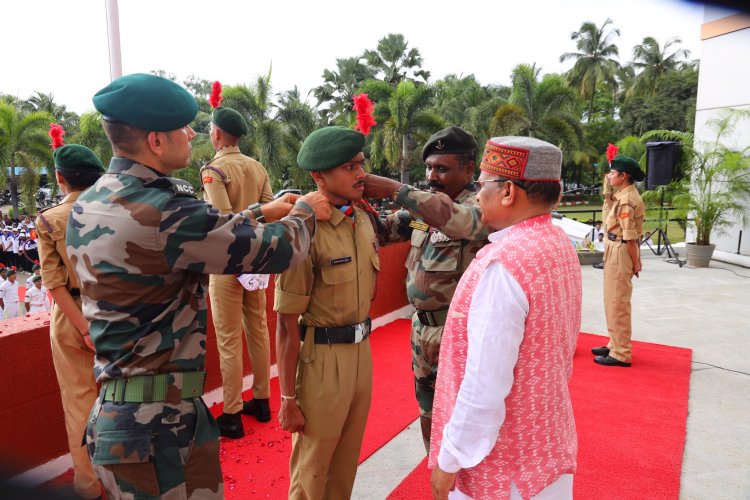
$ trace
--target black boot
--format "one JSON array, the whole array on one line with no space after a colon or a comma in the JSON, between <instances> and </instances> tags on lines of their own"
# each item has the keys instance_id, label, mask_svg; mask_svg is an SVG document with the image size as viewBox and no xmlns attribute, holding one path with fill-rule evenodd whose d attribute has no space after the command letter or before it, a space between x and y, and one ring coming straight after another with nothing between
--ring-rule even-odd
<instances>
[{"instance_id":1,"label":"black boot","mask_svg":"<svg viewBox=\"0 0 750 500\"><path fill-rule=\"evenodd\" d=\"M244 437L244 429L240 412L232 414L222 413L216 420L220 430L220 435L226 437L233 439L236 439Z\"/></svg>"},{"instance_id":2,"label":"black boot","mask_svg":"<svg viewBox=\"0 0 750 500\"><path fill-rule=\"evenodd\" d=\"M254 399L243 403L243 408L242 413L253 416L260 422L266 423L271 420L271 415L268 398L264 399Z\"/></svg>"},{"instance_id":3,"label":"black boot","mask_svg":"<svg viewBox=\"0 0 750 500\"><path fill-rule=\"evenodd\" d=\"M420 417L420 423L423 440L424 445L428 456L429 456L430 450L431 425L432 421L431 418Z\"/></svg>"}]
</instances>

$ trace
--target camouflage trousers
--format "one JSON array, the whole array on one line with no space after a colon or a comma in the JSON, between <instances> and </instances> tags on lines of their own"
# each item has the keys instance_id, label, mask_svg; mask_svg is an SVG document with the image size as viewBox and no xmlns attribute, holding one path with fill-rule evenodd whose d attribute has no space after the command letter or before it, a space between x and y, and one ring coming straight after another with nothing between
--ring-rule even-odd
<instances>
[{"instance_id":1,"label":"camouflage trousers","mask_svg":"<svg viewBox=\"0 0 750 500\"><path fill-rule=\"evenodd\" d=\"M416 398L418 402L421 418L432 419L432 412L440 346L444 326L435 327L425 326L419 321L415 312L412 319L411 334L412 360L412 366L414 377Z\"/></svg>"},{"instance_id":2,"label":"camouflage trousers","mask_svg":"<svg viewBox=\"0 0 750 500\"><path fill-rule=\"evenodd\" d=\"M200 398L150 403L127 403L103 402L101 395L93 407L86 430L86 443L93 466L103 485L109 500L122 499L223 499L224 491L219 455L219 433L217 424Z\"/></svg>"}]
</instances>

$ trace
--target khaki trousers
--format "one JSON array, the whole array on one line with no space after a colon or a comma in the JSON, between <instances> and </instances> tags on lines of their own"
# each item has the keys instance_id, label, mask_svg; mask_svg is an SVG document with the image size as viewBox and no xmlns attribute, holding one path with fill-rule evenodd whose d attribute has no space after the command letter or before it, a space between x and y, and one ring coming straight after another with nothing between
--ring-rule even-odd
<instances>
[{"instance_id":1,"label":"khaki trousers","mask_svg":"<svg viewBox=\"0 0 750 500\"><path fill-rule=\"evenodd\" d=\"M242 332L244 328L247 346L253 372L253 397L259 399L270 398L270 344L266 316L266 303L265 290L246 291L233 275L210 275L209 287L213 322L216 334L223 384L224 413L236 413L242 410L242 385L243 375Z\"/></svg>"},{"instance_id":2,"label":"khaki trousers","mask_svg":"<svg viewBox=\"0 0 750 500\"><path fill-rule=\"evenodd\" d=\"M362 441L372 396L372 364L370 341L367 339L357 344L315 344L309 341L302 345L297 376L297 402L305 417L304 431L293 434L290 468L291 481L288 498L296 500L350 499L358 464Z\"/></svg>"},{"instance_id":3,"label":"khaki trousers","mask_svg":"<svg viewBox=\"0 0 750 500\"><path fill-rule=\"evenodd\" d=\"M631 362L631 306L633 265L626 242L613 242L608 240L605 245L604 264L604 303L605 313L610 340L607 347L611 350L609 355L623 362Z\"/></svg>"},{"instance_id":4,"label":"khaki trousers","mask_svg":"<svg viewBox=\"0 0 750 500\"><path fill-rule=\"evenodd\" d=\"M57 305L53 304L51 309L50 334L52 357L60 389L69 447L74 467L74 492L85 498L94 498L101 495L101 488L99 480L93 469L87 450L82 444L88 418L98 394L93 372L94 362L94 352L86 345L82 336ZM80 299L75 300L80 308Z\"/></svg>"}]
</instances>

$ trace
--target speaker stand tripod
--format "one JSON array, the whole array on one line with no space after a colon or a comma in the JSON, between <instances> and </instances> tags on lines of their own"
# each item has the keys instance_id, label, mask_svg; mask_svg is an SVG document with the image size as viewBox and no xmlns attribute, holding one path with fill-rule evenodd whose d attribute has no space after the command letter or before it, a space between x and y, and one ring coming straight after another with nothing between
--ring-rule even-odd
<instances>
[{"instance_id":1,"label":"speaker stand tripod","mask_svg":"<svg viewBox=\"0 0 750 500\"><path fill-rule=\"evenodd\" d=\"M678 264L680 268L684 266L687 261L679 258L670 241L665 230L662 227L662 223L664 219L664 187L660 187L660 209L658 223L657 227L643 237L643 240L655 255L662 256L666 252L668 256L667 262ZM652 245L650 239L655 233L657 236L657 241L656 250Z\"/></svg>"}]
</instances>

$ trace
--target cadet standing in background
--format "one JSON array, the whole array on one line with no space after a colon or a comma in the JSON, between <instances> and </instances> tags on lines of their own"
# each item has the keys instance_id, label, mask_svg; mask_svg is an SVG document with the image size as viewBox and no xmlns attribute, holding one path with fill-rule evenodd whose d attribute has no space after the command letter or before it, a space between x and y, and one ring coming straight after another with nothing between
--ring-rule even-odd
<instances>
[{"instance_id":1,"label":"cadet standing in background","mask_svg":"<svg viewBox=\"0 0 750 500\"><path fill-rule=\"evenodd\" d=\"M310 172L320 192L336 207L329 221L320 224L308 258L301 264L280 275L277 279L274 310L278 312L277 343L281 404L279 419L283 429L294 433L290 463L290 499L350 499L372 395L372 362L369 337L371 323L368 316L379 266L376 234L367 212L355 206L364 193L364 134L342 127L327 127L313 132L304 142L298 156L299 167Z\"/></svg>"},{"instance_id":2,"label":"cadet standing in background","mask_svg":"<svg viewBox=\"0 0 750 500\"><path fill-rule=\"evenodd\" d=\"M426 166L426 180L432 192L424 192L390 179L369 174L366 178L366 197L389 198L404 209L387 216L381 236L388 242L411 240L411 248L406 260L407 276L406 288L409 301L415 308L411 330L412 360L416 397L419 405L421 429L425 447L429 454L432 411L441 339L449 305L461 276L478 252L487 242L489 230L482 222L474 182L475 161L477 144L472 134L458 127L452 126L438 132L427 141L421 154Z\"/></svg>"},{"instance_id":3,"label":"cadet standing in background","mask_svg":"<svg viewBox=\"0 0 750 500\"><path fill-rule=\"evenodd\" d=\"M634 182L643 180L645 176L636 160L619 154L611 163L611 168L607 181L616 189L604 225L607 235L604 258L604 299L605 313L610 340L607 346L595 347L591 352L596 355L594 361L603 366L631 367L632 333L631 306L632 286L632 276L638 277L641 270L640 248L645 212L645 206Z\"/></svg>"},{"instance_id":4,"label":"cadet standing in background","mask_svg":"<svg viewBox=\"0 0 750 500\"><path fill-rule=\"evenodd\" d=\"M93 371L94 351L89 335L89 324L82 312L79 280L70 262L65 244L68 217L80 193L95 183L104 172L104 167L99 158L88 148L76 144L62 145L62 128L53 124L50 129L54 151L55 176L60 190L65 196L58 205L39 212L36 223L38 235L41 267L41 275L54 300L50 314L50 337L52 356L64 411L68 445L73 463L74 473L74 492L84 498L98 498L101 494L101 484L94 471L86 449L82 443L88 417L98 393Z\"/></svg>"},{"instance_id":5,"label":"cadet standing in background","mask_svg":"<svg viewBox=\"0 0 750 500\"><path fill-rule=\"evenodd\" d=\"M113 157L106 175L79 197L70 216L66 238L67 249L81 283L84 315L90 323L90 336L96 348L95 375L103 387L90 416L85 437L90 456L109 498L223 498L223 481L219 458L219 429L201 398L203 392L207 310L205 289L209 274L255 272L278 273L306 258L315 228L314 212L323 218L330 211L326 201L318 194L303 196L293 206L284 199L262 206L262 214L270 221L285 216L281 221L264 225L254 221L252 213L224 214L194 197L194 188L187 182L167 176L189 164L195 133L189 125L199 111L194 97L176 83L154 75L134 74L117 78L93 97L94 105L103 117L103 128L113 146Z\"/></svg>"},{"instance_id":6,"label":"cadet standing in background","mask_svg":"<svg viewBox=\"0 0 750 500\"><path fill-rule=\"evenodd\" d=\"M250 291L245 289L233 275L211 275L209 279L209 293L223 383L223 414L217 418L221 435L231 438L240 438L245 435L240 412L252 415L260 422L268 422L271 418L268 399L270 395L270 344L266 313L266 298L264 289ZM205 199L224 214L237 213L246 210L254 211L256 220L264 222L260 208L262 204L272 201L273 196L267 171L259 162L242 154L238 146L240 138L248 132L247 124L241 114L231 108L219 107L221 98L219 82L214 82L211 103L214 108L209 133L216 155L200 172ZM243 373L242 340L243 328L253 372L253 400L246 402L242 401Z\"/></svg>"}]
</instances>

